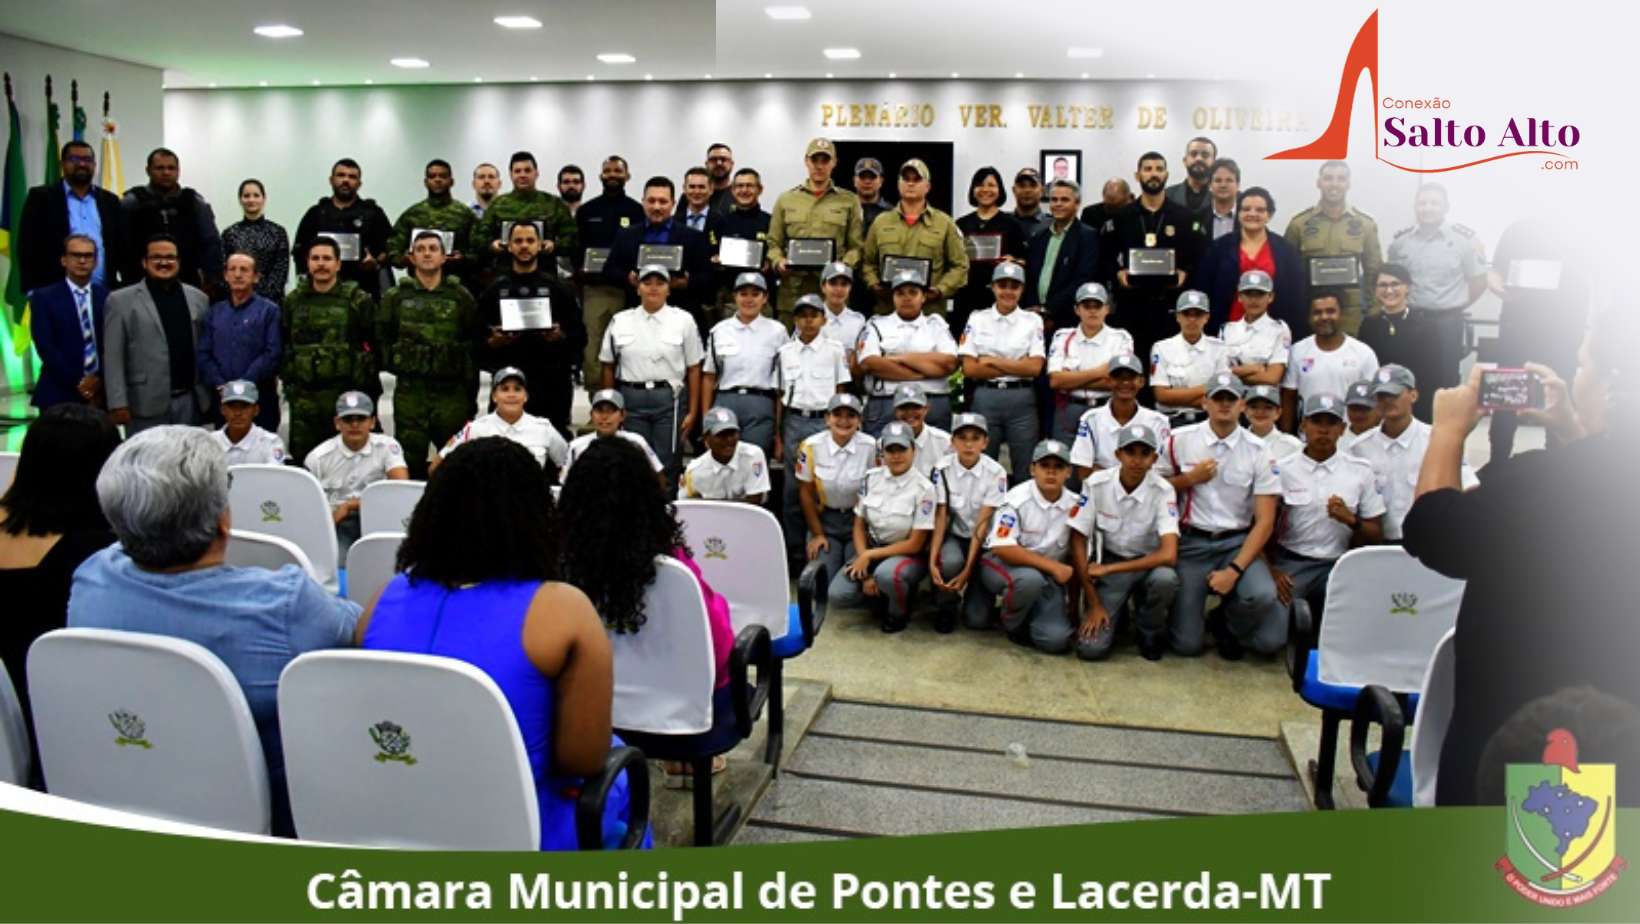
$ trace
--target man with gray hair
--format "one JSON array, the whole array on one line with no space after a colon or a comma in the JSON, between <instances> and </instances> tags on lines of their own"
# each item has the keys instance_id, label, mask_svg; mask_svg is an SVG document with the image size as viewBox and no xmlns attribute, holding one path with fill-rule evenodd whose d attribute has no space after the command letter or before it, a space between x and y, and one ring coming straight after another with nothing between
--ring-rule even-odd
<instances>
[{"instance_id":1,"label":"man with gray hair","mask_svg":"<svg viewBox=\"0 0 1640 924\"><path fill-rule=\"evenodd\" d=\"M231 522L229 507L230 473L224 454L205 430L183 426L162 426L143 431L122 444L105 463L97 483L100 506L119 542L89 558L76 573L68 610L70 628L99 628L170 636L200 644L221 659L239 682L255 721L269 769L275 834L292 834L275 697L280 673L289 662L307 651L351 646L361 607L327 593L294 564L275 571L225 565Z\"/></svg>"}]
</instances>

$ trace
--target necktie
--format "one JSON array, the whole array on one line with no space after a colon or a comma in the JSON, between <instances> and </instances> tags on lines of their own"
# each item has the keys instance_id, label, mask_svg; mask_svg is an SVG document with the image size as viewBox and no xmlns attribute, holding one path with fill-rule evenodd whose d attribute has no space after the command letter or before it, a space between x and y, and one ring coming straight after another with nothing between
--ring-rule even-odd
<instances>
[{"instance_id":1,"label":"necktie","mask_svg":"<svg viewBox=\"0 0 1640 924\"><path fill-rule=\"evenodd\" d=\"M83 369L85 375L96 375L99 371L93 317L89 289L74 288L83 341Z\"/></svg>"},{"instance_id":2,"label":"necktie","mask_svg":"<svg viewBox=\"0 0 1640 924\"><path fill-rule=\"evenodd\" d=\"M695 230L703 230L705 214L690 215L688 218L689 226Z\"/></svg>"}]
</instances>

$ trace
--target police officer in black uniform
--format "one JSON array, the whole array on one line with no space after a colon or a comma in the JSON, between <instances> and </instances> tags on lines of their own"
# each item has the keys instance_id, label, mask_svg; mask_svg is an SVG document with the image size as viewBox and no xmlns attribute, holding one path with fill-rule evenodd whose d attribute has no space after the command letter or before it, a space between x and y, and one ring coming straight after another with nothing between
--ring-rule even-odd
<instances>
[{"instance_id":1,"label":"police officer in black uniform","mask_svg":"<svg viewBox=\"0 0 1640 924\"><path fill-rule=\"evenodd\" d=\"M1166 197L1167 159L1154 150L1141 156L1135 177L1141 188L1141 196L1131 206L1120 211L1100 228L1101 250L1114 277L1115 310L1111 322L1133 335L1135 355L1147 360L1153 355L1153 345L1177 332L1170 312L1178 296L1188 285L1205 245L1201 215ZM1169 275L1146 275L1131 273L1128 263L1133 250L1173 250L1175 272Z\"/></svg>"},{"instance_id":2,"label":"police officer in black uniform","mask_svg":"<svg viewBox=\"0 0 1640 924\"><path fill-rule=\"evenodd\" d=\"M508 246L512 266L482 294L478 302L479 330L474 333L481 368L493 372L508 365L523 370L529 385L525 412L549 419L567 439L572 438L571 417L574 384L573 372L586 348L587 335L580 304L558 278L555 261L541 258L541 237L534 222L519 221L512 226ZM531 299L550 298L553 327L543 331L508 332L502 329L501 304L504 299Z\"/></svg>"},{"instance_id":3,"label":"police officer in black uniform","mask_svg":"<svg viewBox=\"0 0 1640 924\"><path fill-rule=\"evenodd\" d=\"M131 188L125 193L121 205L128 265L107 268L107 281L112 284L117 270L128 280L144 278L141 261L147 242L156 235L167 235L176 241L180 263L179 280L217 295L226 290L222 286L224 254L213 211L209 203L194 189L181 186L179 160L173 151L162 147L150 152L146 164L148 184ZM119 230L104 228L105 237ZM109 252L118 252L120 248L106 247Z\"/></svg>"}]
</instances>

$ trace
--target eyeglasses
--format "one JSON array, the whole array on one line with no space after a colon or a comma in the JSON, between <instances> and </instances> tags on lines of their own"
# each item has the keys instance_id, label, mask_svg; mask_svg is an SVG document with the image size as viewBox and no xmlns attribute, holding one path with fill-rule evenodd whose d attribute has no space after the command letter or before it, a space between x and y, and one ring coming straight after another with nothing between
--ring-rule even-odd
<instances>
[{"instance_id":1,"label":"eyeglasses","mask_svg":"<svg viewBox=\"0 0 1640 924\"><path fill-rule=\"evenodd\" d=\"M178 262L179 257L172 255L161 255L159 256L149 256L146 258L147 262L158 264L168 264Z\"/></svg>"},{"instance_id":2,"label":"eyeglasses","mask_svg":"<svg viewBox=\"0 0 1640 924\"><path fill-rule=\"evenodd\" d=\"M68 163L83 164L95 164L95 157L88 155L70 155L63 160Z\"/></svg>"}]
</instances>

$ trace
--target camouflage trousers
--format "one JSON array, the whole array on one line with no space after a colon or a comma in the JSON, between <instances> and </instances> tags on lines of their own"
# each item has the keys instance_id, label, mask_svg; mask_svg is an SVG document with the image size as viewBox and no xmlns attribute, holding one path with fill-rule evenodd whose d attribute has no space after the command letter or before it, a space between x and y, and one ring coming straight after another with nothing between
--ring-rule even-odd
<instances>
[{"instance_id":1,"label":"camouflage trousers","mask_svg":"<svg viewBox=\"0 0 1640 924\"><path fill-rule=\"evenodd\" d=\"M475 415L474 397L478 384L476 379L471 382L447 379L429 379L406 376L397 377L394 393L393 407L394 435L403 448L411 479L422 480L427 478L429 460L429 443L440 448Z\"/></svg>"}]
</instances>

